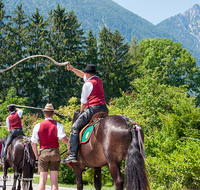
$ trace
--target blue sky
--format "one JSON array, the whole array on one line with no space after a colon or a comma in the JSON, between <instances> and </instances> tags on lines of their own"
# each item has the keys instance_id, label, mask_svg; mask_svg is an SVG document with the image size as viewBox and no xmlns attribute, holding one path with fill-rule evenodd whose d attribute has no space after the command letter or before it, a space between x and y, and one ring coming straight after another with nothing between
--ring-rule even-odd
<instances>
[{"instance_id":1,"label":"blue sky","mask_svg":"<svg viewBox=\"0 0 200 190\"><path fill-rule=\"evenodd\" d=\"M155 25L164 20L176 15L180 13L184 13L184 12L192 7L196 4L200 4L200 0L112 0L115 2L130 11L147 20Z\"/></svg>"}]
</instances>

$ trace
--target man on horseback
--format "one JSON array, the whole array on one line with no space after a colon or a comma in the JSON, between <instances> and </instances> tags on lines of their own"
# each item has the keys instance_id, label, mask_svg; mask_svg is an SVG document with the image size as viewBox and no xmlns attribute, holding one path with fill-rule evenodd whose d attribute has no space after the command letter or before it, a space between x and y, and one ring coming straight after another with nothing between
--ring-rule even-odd
<instances>
[{"instance_id":1,"label":"man on horseback","mask_svg":"<svg viewBox=\"0 0 200 190\"><path fill-rule=\"evenodd\" d=\"M64 160L61 161L65 163L76 162L77 162L77 155L79 140L78 136L80 131L91 119L94 114L98 112L104 112L108 113L108 108L107 108L105 99L104 95L103 84L101 80L98 76L96 76L97 71L96 70L95 65L89 64L84 71L84 72L73 67L69 64L68 64L67 68L69 71L73 71L76 75L84 79L84 84L82 88L81 101L80 115L76 121L74 123L71 128L70 143L69 141L70 147L68 157Z\"/></svg>"},{"instance_id":2,"label":"man on horseback","mask_svg":"<svg viewBox=\"0 0 200 190\"><path fill-rule=\"evenodd\" d=\"M45 189L46 181L47 183L48 174L48 170L50 167L50 177L52 190L58 190L58 173L60 165L59 140L67 144L68 143L68 139L66 137L64 130L63 125L57 122L52 119L54 114L54 108L52 104L47 103L43 111L45 118L45 120L40 123L36 124L34 127L32 137L31 139L32 143L32 147L37 161L38 159L38 169L40 173L40 181L38 190L42 190ZM38 155L37 144L38 140L40 143L40 155Z\"/></svg>"},{"instance_id":3,"label":"man on horseback","mask_svg":"<svg viewBox=\"0 0 200 190\"><path fill-rule=\"evenodd\" d=\"M8 105L7 108L10 114L6 119L6 123L9 133L9 134L6 141L4 149L2 153L1 162L4 162L4 159L7 152L7 149L11 143L14 138L21 135L24 136L25 136L22 129L21 118L23 112L24 111L18 108L14 108L16 107L12 105Z\"/></svg>"}]
</instances>

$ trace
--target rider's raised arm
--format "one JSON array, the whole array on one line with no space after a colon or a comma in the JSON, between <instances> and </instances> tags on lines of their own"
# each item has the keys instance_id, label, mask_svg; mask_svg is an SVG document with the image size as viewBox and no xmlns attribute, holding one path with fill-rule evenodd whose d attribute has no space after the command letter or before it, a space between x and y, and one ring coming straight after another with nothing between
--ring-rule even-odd
<instances>
[{"instance_id":1,"label":"rider's raised arm","mask_svg":"<svg viewBox=\"0 0 200 190\"><path fill-rule=\"evenodd\" d=\"M21 118L23 111L22 109L17 108L15 109L17 112L19 117Z\"/></svg>"},{"instance_id":2,"label":"rider's raised arm","mask_svg":"<svg viewBox=\"0 0 200 190\"><path fill-rule=\"evenodd\" d=\"M67 66L67 70L69 70L70 72L70 70L74 72L75 74L81 78L84 78L84 72L73 67L69 64Z\"/></svg>"}]
</instances>

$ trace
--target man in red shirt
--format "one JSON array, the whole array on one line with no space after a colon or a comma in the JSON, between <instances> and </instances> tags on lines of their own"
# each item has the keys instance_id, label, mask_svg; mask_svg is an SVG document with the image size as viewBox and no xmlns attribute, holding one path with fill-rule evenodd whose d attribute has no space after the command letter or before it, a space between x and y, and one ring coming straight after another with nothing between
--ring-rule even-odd
<instances>
[{"instance_id":1,"label":"man in red shirt","mask_svg":"<svg viewBox=\"0 0 200 190\"><path fill-rule=\"evenodd\" d=\"M107 108L105 99L104 95L103 84L101 80L98 76L96 76L97 71L96 70L95 65L89 64L84 71L84 72L80 70L74 68L69 64L67 67L68 70L72 71L78 76L84 79L84 84L82 88L81 101L81 105L80 112L81 114L74 123L71 128L70 142L70 149L68 155L68 157L64 160L61 161L67 163L73 162L77 162L78 139L79 132L91 119L94 114L98 112L104 112L108 113L108 108Z\"/></svg>"},{"instance_id":2,"label":"man in red shirt","mask_svg":"<svg viewBox=\"0 0 200 190\"><path fill-rule=\"evenodd\" d=\"M24 111L18 108L14 108L16 107L12 105L8 105L7 108L10 114L6 119L6 123L9 133L9 134L5 143L5 146L2 153L1 162L4 162L4 159L7 152L7 149L11 143L14 138L21 135L24 136L25 136L22 129L21 118L23 112Z\"/></svg>"},{"instance_id":3,"label":"man in red shirt","mask_svg":"<svg viewBox=\"0 0 200 190\"><path fill-rule=\"evenodd\" d=\"M68 143L68 139L66 137L64 130L63 125L57 122L52 119L54 114L54 108L52 104L47 103L43 111L45 118L45 120L40 123L36 124L34 127L31 139L32 145L33 150L36 157L36 160L38 160L38 170L40 173L40 180L38 190L44 190L47 181L48 175L48 170L50 167L50 172L51 190L58 190L58 173L60 165L59 139L60 140L66 144ZM38 153L37 146L37 142L41 143L40 144L40 156Z\"/></svg>"}]
</instances>

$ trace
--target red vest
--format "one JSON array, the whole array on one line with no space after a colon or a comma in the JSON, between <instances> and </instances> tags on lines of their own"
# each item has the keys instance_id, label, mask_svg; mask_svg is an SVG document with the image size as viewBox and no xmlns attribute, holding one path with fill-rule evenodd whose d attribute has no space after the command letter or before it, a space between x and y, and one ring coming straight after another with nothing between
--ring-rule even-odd
<instances>
[{"instance_id":1,"label":"red vest","mask_svg":"<svg viewBox=\"0 0 200 190\"><path fill-rule=\"evenodd\" d=\"M10 127L10 131L14 129L18 129L22 128L21 119L18 115L18 113L16 112L14 112L8 116Z\"/></svg>"},{"instance_id":2,"label":"red vest","mask_svg":"<svg viewBox=\"0 0 200 190\"><path fill-rule=\"evenodd\" d=\"M95 106L96 105L102 105L106 104L105 98L104 95L103 84L100 78L98 77L94 77L92 78L87 82L91 82L93 85L93 89L91 93L88 98L87 105L87 107Z\"/></svg>"},{"instance_id":3,"label":"red vest","mask_svg":"<svg viewBox=\"0 0 200 190\"><path fill-rule=\"evenodd\" d=\"M59 146L59 144L57 134L57 122L53 120L44 120L44 121L40 123L40 127L38 133L40 144L40 149L53 148L58 148Z\"/></svg>"}]
</instances>

